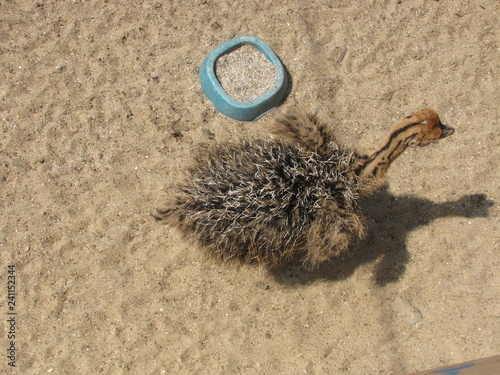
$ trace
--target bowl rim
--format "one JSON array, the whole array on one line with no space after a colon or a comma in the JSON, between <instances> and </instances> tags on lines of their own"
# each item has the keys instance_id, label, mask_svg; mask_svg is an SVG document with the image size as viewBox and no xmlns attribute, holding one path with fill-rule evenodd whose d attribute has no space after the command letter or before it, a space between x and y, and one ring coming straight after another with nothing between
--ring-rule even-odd
<instances>
[{"instance_id":1,"label":"bowl rim","mask_svg":"<svg viewBox=\"0 0 500 375\"><path fill-rule=\"evenodd\" d=\"M217 46L204 60L200 69L200 80L203 91L209 100L211 100L218 110L225 115L234 119L245 121L254 121L276 107L281 101L286 93L287 83L286 73L282 62L274 52L264 41L259 38L251 36L242 36L226 41ZM272 86L264 93L253 99L245 102L234 99L224 90L215 73L215 66L217 59L224 55L230 53L245 44L252 45L265 55L268 60L276 67L276 80Z\"/></svg>"}]
</instances>

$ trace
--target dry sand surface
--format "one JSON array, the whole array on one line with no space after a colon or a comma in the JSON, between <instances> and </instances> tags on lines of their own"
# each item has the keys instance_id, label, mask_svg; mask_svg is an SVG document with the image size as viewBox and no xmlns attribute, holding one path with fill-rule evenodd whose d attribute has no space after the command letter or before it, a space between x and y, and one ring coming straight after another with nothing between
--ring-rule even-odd
<instances>
[{"instance_id":1,"label":"dry sand surface","mask_svg":"<svg viewBox=\"0 0 500 375\"><path fill-rule=\"evenodd\" d=\"M494 0L446 1L403 0L369 1L217 1L58 1L0 0L0 279L1 295L0 369L1 373L46 374L404 374L452 363L500 353L499 176L499 2ZM207 261L202 251L182 239L178 231L155 222L149 215L150 208L162 205L198 147L244 138L267 137L266 128L274 117L297 105L331 123L343 143L366 151L381 143L394 123L414 110L432 106L457 132L437 145L405 152L389 171L388 186L365 202L364 209L370 223L367 239L355 243L346 255L311 272L293 265L271 272L260 266L228 266ZM218 113L201 92L197 72L203 58L221 42L240 35L260 36L281 57L293 80L292 90L282 106L254 123L239 123ZM8 366L8 265L16 266L15 370Z\"/></svg>"}]
</instances>

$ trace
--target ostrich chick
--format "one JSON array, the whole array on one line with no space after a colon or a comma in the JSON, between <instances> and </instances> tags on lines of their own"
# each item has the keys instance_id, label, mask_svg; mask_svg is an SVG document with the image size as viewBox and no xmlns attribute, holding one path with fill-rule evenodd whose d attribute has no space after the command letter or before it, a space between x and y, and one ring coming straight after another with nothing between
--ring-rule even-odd
<instances>
[{"instance_id":1,"label":"ostrich chick","mask_svg":"<svg viewBox=\"0 0 500 375\"><path fill-rule=\"evenodd\" d=\"M191 238L217 258L225 260L236 259L248 262L257 261L275 265L289 258L299 256L307 266L315 266L344 252L353 237L363 237L365 226L359 207L360 198L368 194L383 183L384 177L391 163L408 147L424 146L453 134L454 129L441 123L437 113L429 108L412 114L396 125L386 142L372 155L363 155L339 145L329 128L303 113L291 113L276 121L271 130L279 139L244 141L237 144L222 144L198 154L188 172L188 178L178 186L175 195L165 207L152 212L154 217L178 228L187 238Z\"/></svg>"}]
</instances>

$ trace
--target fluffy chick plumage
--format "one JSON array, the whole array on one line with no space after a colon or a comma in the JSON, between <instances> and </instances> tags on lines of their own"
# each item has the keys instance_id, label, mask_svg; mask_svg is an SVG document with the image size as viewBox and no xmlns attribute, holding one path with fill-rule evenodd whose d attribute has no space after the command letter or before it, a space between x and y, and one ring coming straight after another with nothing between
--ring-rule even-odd
<instances>
[{"instance_id":1,"label":"fluffy chick plumage","mask_svg":"<svg viewBox=\"0 0 500 375\"><path fill-rule=\"evenodd\" d=\"M275 265L290 257L299 255L308 266L316 265L344 251L353 237L360 237L364 232L364 226L358 203L360 195L370 188L370 184L362 180L356 172L362 159L356 152L341 147L326 126L317 123L306 115L296 112L276 122L272 131L283 139L246 141L236 144L222 144L199 153L188 172L188 178L178 188L175 198L165 209L157 211L154 216L180 228L187 237L192 236L213 255L221 259L240 259L248 262L257 261Z\"/></svg>"}]
</instances>

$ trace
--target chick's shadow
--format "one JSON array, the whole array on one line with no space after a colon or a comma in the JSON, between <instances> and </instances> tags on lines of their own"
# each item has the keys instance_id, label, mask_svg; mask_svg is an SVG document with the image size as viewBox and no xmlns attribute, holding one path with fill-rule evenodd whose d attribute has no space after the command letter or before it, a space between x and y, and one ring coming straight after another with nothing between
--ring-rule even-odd
<instances>
[{"instance_id":1,"label":"chick's shadow","mask_svg":"<svg viewBox=\"0 0 500 375\"><path fill-rule=\"evenodd\" d=\"M289 285L312 282L319 279L328 280L339 280L348 278L361 264L376 262L374 277L376 284L383 286L396 281L403 275L410 257L406 245L406 236L415 229L427 225L438 218L451 217L464 217L469 218L488 217L489 209L495 203L482 194L467 195L457 200L443 203L435 203L429 200L412 196L395 196L389 192L386 186L371 196L366 198L362 203L363 211L368 223L368 230L366 239L355 242L344 255L320 266L317 270L308 271L303 269L298 260L293 260L289 263L269 271L278 282Z\"/></svg>"}]
</instances>

